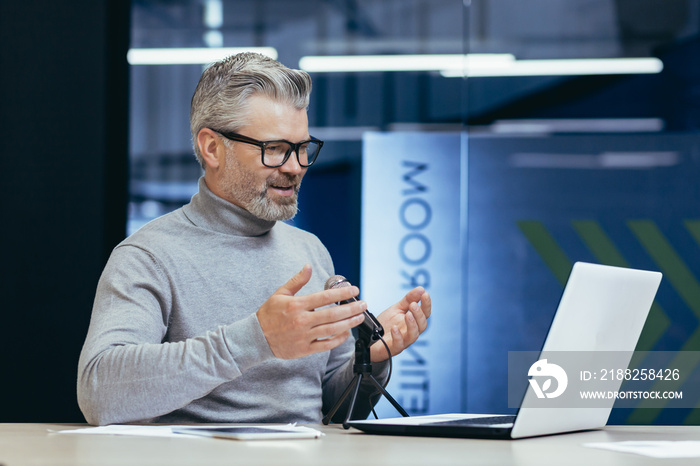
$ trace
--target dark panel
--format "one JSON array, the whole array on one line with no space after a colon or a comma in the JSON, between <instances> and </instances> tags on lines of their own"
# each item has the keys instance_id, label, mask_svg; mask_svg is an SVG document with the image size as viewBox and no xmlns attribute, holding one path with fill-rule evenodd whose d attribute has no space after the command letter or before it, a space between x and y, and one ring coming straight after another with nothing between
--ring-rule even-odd
<instances>
[{"instance_id":1,"label":"dark panel","mask_svg":"<svg viewBox=\"0 0 700 466\"><path fill-rule=\"evenodd\" d=\"M96 283L109 251L124 236L126 215L127 131L127 63L129 2L98 0L78 0L71 2L32 1L0 3L0 29L4 33L0 50L0 125L4 130L0 143L0 196L3 216L0 296L4 347L0 353L3 407L0 411L0 422L82 421L75 395L77 358L86 332Z\"/></svg>"},{"instance_id":2,"label":"dark panel","mask_svg":"<svg viewBox=\"0 0 700 466\"><path fill-rule=\"evenodd\" d=\"M360 232L361 164L357 158L349 159L343 162L312 167L305 177L300 191L299 204L299 212L293 221L293 225L316 234L329 251L333 260L336 273L345 276L352 284L360 284ZM359 150L358 143L344 142L347 151Z\"/></svg>"}]
</instances>

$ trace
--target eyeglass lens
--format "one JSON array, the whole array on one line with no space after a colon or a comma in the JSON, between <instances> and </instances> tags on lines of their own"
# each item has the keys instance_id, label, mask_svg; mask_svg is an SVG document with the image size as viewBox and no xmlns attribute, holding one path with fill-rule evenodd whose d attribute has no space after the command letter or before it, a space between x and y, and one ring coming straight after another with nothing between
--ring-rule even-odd
<instances>
[{"instance_id":1,"label":"eyeglass lens","mask_svg":"<svg viewBox=\"0 0 700 466\"><path fill-rule=\"evenodd\" d=\"M282 165L287 155L293 153L293 147L288 143L281 141L276 141L265 146L264 151L264 164L268 166L274 167ZM309 141L299 146L298 157L298 161L301 166L310 166L315 160L319 152L320 146L317 142Z\"/></svg>"}]
</instances>

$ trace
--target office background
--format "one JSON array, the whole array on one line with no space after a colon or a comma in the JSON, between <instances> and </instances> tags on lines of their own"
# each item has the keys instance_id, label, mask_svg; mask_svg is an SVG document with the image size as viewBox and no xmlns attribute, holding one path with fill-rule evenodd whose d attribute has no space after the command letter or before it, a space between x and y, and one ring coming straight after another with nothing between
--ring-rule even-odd
<instances>
[{"instance_id":1,"label":"office background","mask_svg":"<svg viewBox=\"0 0 700 466\"><path fill-rule=\"evenodd\" d=\"M60 5L42 0L0 4L0 103L2 179L2 310L4 335L0 361L3 401L0 422L82 421L75 399L76 360L86 331L96 282L112 247L140 225L189 201L201 172L192 154L188 121L190 99L203 65L171 65L128 64L128 50L183 47L273 47L284 64L295 67L308 56L399 55L466 55L496 60L546 60L555 67L564 59L658 58L663 70L565 75L560 71L508 76L449 73L438 70L313 72L314 90L309 115L312 134L327 141L322 157L305 178L296 225L316 233L331 250L337 271L356 283L362 282L363 209L381 200L363 198L363 136L376 133L409 137L456 136L463 184L453 198L461 218L461 307L448 310L460 316L461 344L454 350L464 366L453 396L462 408L505 411L503 352L534 349L542 341L572 262L580 260L661 270L667 275L639 345L644 350L700 350L700 217L698 181L700 108L700 0L691 0L325 0L92 0ZM613 423L699 423L694 409L614 411Z\"/></svg>"}]
</instances>

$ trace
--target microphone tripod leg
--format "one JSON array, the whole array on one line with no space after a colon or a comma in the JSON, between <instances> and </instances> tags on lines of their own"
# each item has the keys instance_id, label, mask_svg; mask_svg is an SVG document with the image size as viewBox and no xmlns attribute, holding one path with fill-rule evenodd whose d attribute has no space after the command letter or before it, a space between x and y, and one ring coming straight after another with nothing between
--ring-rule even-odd
<instances>
[{"instance_id":1,"label":"microphone tripod leg","mask_svg":"<svg viewBox=\"0 0 700 466\"><path fill-rule=\"evenodd\" d=\"M372 369L369 350L370 343L368 338L366 339L359 339L356 341L355 362L353 366L353 370L355 374L351 382L333 407L322 420L324 425L328 425L338 410L352 391L352 396L349 403L344 422L342 424L345 429L349 428L349 421L353 413L356 401L363 378L363 376L367 376L369 380L381 394L383 394L387 399L403 417L409 417L409 415L375 378L372 374Z\"/></svg>"},{"instance_id":2,"label":"microphone tripod leg","mask_svg":"<svg viewBox=\"0 0 700 466\"><path fill-rule=\"evenodd\" d=\"M367 374L373 384L385 397L403 417L410 417L409 415L390 394L386 390L375 378L372 374Z\"/></svg>"},{"instance_id":3,"label":"microphone tripod leg","mask_svg":"<svg viewBox=\"0 0 700 466\"><path fill-rule=\"evenodd\" d=\"M353 389L356 394L359 389L362 374L358 373L354 377L353 379L344 392L333 407L323 419L322 422L324 425L328 425L333 417L347 397ZM348 422L349 416L345 420L344 424ZM353 398L353 406L354 404L354 398L356 395ZM349 410L348 413L352 413Z\"/></svg>"},{"instance_id":4,"label":"microphone tripod leg","mask_svg":"<svg viewBox=\"0 0 700 466\"><path fill-rule=\"evenodd\" d=\"M349 429L349 425L348 422L353 413L356 400L358 395L362 380L364 374L360 373L356 375L356 382L353 393L347 412L346 417L342 425L343 425L344 429ZM368 376L372 377L371 374Z\"/></svg>"}]
</instances>

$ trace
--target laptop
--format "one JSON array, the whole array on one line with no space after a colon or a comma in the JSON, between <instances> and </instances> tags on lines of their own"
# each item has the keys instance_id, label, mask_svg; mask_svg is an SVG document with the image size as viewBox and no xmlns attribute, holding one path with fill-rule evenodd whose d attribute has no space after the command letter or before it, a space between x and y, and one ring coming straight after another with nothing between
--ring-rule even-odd
<instances>
[{"instance_id":1,"label":"laptop","mask_svg":"<svg viewBox=\"0 0 700 466\"><path fill-rule=\"evenodd\" d=\"M539 357L552 352L578 352L575 354L611 354L593 352L612 352L617 355L616 365L627 369L663 275L657 272L577 262L573 267ZM470 438L489 438L512 439L602 428L607 422L615 400L605 401L593 408L586 408L566 406L553 408L537 406L537 393L528 386L521 401L516 415L462 414L445 414L372 420L353 420L347 424L366 433L375 434ZM615 390L619 389L621 381L616 386Z\"/></svg>"}]
</instances>

